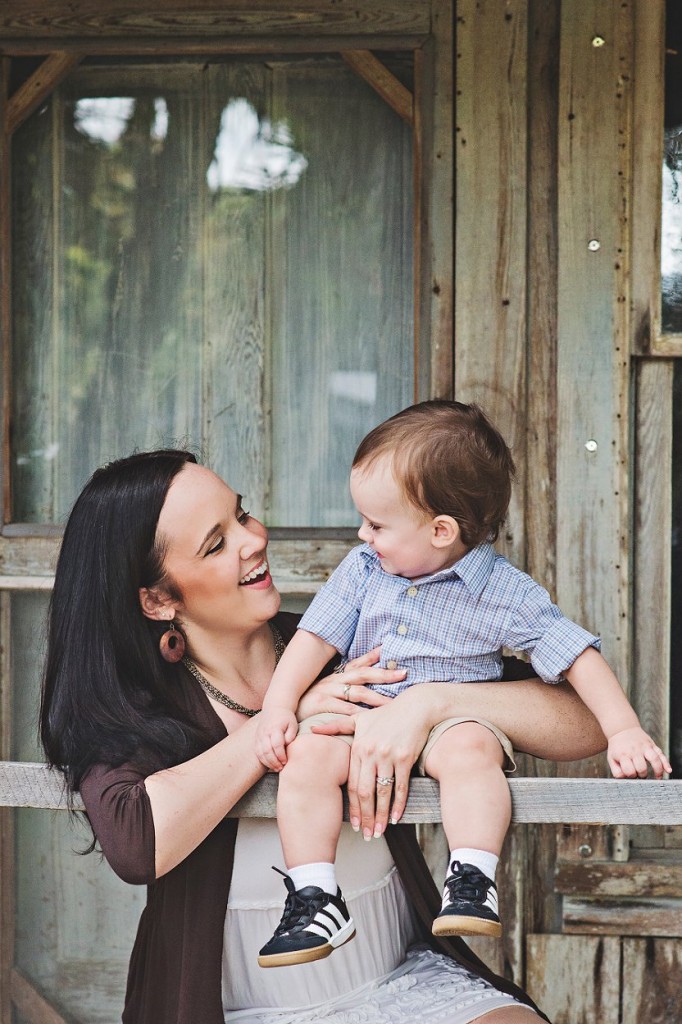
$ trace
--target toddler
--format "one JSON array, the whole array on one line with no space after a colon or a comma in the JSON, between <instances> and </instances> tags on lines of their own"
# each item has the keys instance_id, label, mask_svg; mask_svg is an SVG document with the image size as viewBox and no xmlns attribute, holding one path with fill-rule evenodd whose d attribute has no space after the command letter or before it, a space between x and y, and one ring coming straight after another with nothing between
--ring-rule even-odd
<instances>
[{"instance_id":1,"label":"toddler","mask_svg":"<svg viewBox=\"0 0 682 1024\"><path fill-rule=\"evenodd\" d=\"M346 662L380 646L382 668L403 670L404 680L372 687L389 697L422 682L488 681L501 678L503 647L527 653L538 676L551 683L567 678L597 718L607 738L610 767L620 776L634 777L651 767L657 776L672 769L662 752L642 729L614 674L599 652L599 639L563 616L542 587L512 565L493 548L509 504L514 464L507 444L477 406L445 401L429 401L410 407L375 428L359 445L352 467L349 488L362 521L358 536L364 543L349 553L314 599L276 669L260 715L256 749L261 761L279 775L278 820L286 868L287 901L280 925L258 955L261 967L282 966L320 959L354 936L354 924L335 880L334 859L342 821L342 785L347 781L351 736L314 734L310 728L329 714L296 724L298 699L337 651ZM450 851L442 908L433 924L434 935L501 935L494 873L512 811L505 771L515 768L510 740L492 724L479 718L450 718L433 728L418 761L418 771L439 781L443 825ZM379 788L393 785L389 767L376 781Z\"/></svg>"}]
</instances>

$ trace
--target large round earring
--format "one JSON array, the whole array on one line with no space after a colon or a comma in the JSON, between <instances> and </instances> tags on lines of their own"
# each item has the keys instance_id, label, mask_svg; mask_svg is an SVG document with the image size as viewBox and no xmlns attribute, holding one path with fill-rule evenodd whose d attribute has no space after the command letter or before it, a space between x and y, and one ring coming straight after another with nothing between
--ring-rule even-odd
<instances>
[{"instance_id":1,"label":"large round earring","mask_svg":"<svg viewBox=\"0 0 682 1024\"><path fill-rule=\"evenodd\" d=\"M160 653L164 660L170 663L177 663L183 658L185 651L185 639L183 634L177 630L172 620L167 631L160 636L159 645Z\"/></svg>"}]
</instances>

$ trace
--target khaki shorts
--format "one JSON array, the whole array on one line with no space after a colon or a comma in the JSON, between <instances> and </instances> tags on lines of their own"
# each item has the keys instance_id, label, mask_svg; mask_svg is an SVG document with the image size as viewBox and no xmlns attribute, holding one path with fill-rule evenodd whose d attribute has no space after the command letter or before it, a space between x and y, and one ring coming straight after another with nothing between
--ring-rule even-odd
<instances>
[{"instance_id":1,"label":"khaki shorts","mask_svg":"<svg viewBox=\"0 0 682 1024\"><path fill-rule=\"evenodd\" d=\"M484 719L471 716L449 718L435 726L430 732L425 745L416 763L416 769L420 775L425 776L424 763L431 749L442 734L451 727L467 722L475 722L486 728L494 734L502 747L505 754L504 771L508 773L514 772L516 768L512 744L507 736L493 724ZM299 726L299 734L312 733L312 726L348 717L339 713L321 713L303 720ZM337 738L345 741L348 745L352 745L354 739L353 735L340 734Z\"/></svg>"}]
</instances>

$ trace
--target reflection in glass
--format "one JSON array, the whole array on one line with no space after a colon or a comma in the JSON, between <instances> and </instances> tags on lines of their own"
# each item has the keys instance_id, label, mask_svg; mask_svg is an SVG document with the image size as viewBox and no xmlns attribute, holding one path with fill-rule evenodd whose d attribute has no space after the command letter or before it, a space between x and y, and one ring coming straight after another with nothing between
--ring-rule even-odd
<instances>
[{"instance_id":1,"label":"reflection in glass","mask_svg":"<svg viewBox=\"0 0 682 1024\"><path fill-rule=\"evenodd\" d=\"M243 97L230 101L222 112L219 132L216 142L214 157L207 171L207 184L212 191L223 188L265 191L296 184L307 166L307 159L293 148L291 132L286 122L281 121L273 126L267 119L260 120L253 106Z\"/></svg>"},{"instance_id":2,"label":"reflection in glass","mask_svg":"<svg viewBox=\"0 0 682 1024\"><path fill-rule=\"evenodd\" d=\"M662 178L661 262L661 325L664 333L682 333L682 6L678 0L666 0L665 72L664 143Z\"/></svg>"},{"instance_id":3,"label":"reflection in glass","mask_svg":"<svg viewBox=\"0 0 682 1024\"><path fill-rule=\"evenodd\" d=\"M663 170L662 193L661 272L662 306L662 327L664 332L682 333L682 126L666 131Z\"/></svg>"},{"instance_id":4,"label":"reflection in glass","mask_svg":"<svg viewBox=\"0 0 682 1024\"><path fill-rule=\"evenodd\" d=\"M103 97L82 99L76 102L74 110L74 125L77 130L93 141L101 141L110 146L118 142L126 130L135 109L135 100L130 97Z\"/></svg>"}]
</instances>

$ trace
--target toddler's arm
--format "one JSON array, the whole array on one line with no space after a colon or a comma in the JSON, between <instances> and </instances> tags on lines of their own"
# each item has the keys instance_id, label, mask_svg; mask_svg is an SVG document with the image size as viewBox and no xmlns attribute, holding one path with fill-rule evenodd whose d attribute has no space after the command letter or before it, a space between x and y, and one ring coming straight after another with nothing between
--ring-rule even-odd
<instances>
[{"instance_id":1,"label":"toddler's arm","mask_svg":"<svg viewBox=\"0 0 682 1024\"><path fill-rule=\"evenodd\" d=\"M274 771L279 771L287 763L286 746L296 737L298 726L295 712L300 698L316 678L333 655L337 653L334 648L312 633L299 629L287 646L276 668L264 699L262 710L259 715L255 741L256 754L264 765Z\"/></svg>"},{"instance_id":2,"label":"toddler's arm","mask_svg":"<svg viewBox=\"0 0 682 1024\"><path fill-rule=\"evenodd\" d=\"M587 648L575 661L565 674L572 686L596 717L608 741L608 761L614 778L624 778L647 777L649 764L656 778L661 778L664 772L671 773L671 765L663 752L642 728L635 712L626 697L616 677L601 654L593 648Z\"/></svg>"}]
</instances>

